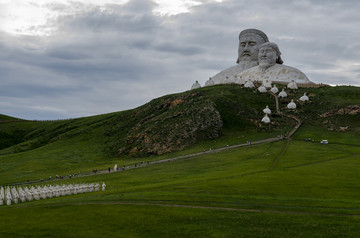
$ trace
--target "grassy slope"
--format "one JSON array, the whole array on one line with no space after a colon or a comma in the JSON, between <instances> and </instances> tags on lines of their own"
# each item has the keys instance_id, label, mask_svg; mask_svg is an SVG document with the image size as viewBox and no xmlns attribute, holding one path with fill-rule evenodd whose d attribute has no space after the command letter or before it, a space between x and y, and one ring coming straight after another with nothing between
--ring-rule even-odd
<instances>
[{"instance_id":1,"label":"grassy slope","mask_svg":"<svg viewBox=\"0 0 360 238\"><path fill-rule=\"evenodd\" d=\"M83 237L115 236L124 237L257 237L261 236L274 237L355 237L360 227L360 217L326 216L322 215L296 214L296 212L317 212L327 214L360 214L359 197L360 180L358 174L360 148L346 145L335 145L327 146L300 141L293 141L286 147L287 141L273 143L244 148L240 148L188 160L156 165L127 171L83 178L72 179L71 182L86 182L107 181L107 191L25 203L9 207L0 207L2 218L0 225L0 235L14 237L31 234L35 237L47 236L58 237L70 236ZM294 213L264 213L203 209L115 204L121 202L136 202L208 206L283 211L291 211ZM307 148L308 153L290 153ZM290 152L279 156L285 147ZM326 149L329 153L327 157L322 157ZM304 158L304 154L318 159Z\"/></svg>"},{"instance_id":2,"label":"grassy slope","mask_svg":"<svg viewBox=\"0 0 360 238\"><path fill-rule=\"evenodd\" d=\"M334 88L306 89L309 93L316 94L311 104L300 105L295 113L303 118L304 123L292 140L230 150L193 159L155 165L134 170L90 177L74 179L70 182L81 182L106 181L108 191L39 201L8 207L0 207L2 218L0 225L0 235L10 237L29 236L42 237L97 237L101 236L138 237L262 237L356 237L360 228L360 217L329 216L305 214L298 214L294 212L316 212L328 214L360 214L360 180L359 176L360 154L360 137L358 116L339 115L327 118L335 128L351 125L349 131L343 132L329 131L323 121L314 115L315 110L320 113L348 105L359 104L359 92L358 88L338 87ZM79 149L92 145L95 149L102 137L79 137L58 141L34 150L17 154L4 155L0 158L8 163L13 162L9 167L13 174L3 171L7 176L1 177L14 182L19 174L10 168L20 164L30 158L31 164L36 162L35 157L46 153L46 158L51 157L53 151L60 150L50 161L61 158L66 165L58 164L59 167L74 166L89 168L95 164L103 165L106 158L90 157ZM293 213L261 213L190 208L111 204L120 202L136 202L193 205L283 211L290 211ZM185 151L173 153L179 154L237 142L253 137L266 135L266 131L254 135L238 132L225 131L225 136L215 141L203 141ZM33 166L33 173L45 170L54 173L57 168L40 163ZM330 145L322 145L318 143L322 139L329 139ZM290 99L285 99L280 103L284 108ZM314 139L317 143L305 142L308 137ZM103 131L102 127L97 127L100 136ZM303 92L301 89L295 96L300 97ZM63 143L64 151L57 145ZM78 158L78 164L70 163ZM155 158L163 158L171 155L164 155ZM65 149L72 144L71 150ZM65 160L65 151L69 159ZM83 120L97 120L88 118Z\"/></svg>"},{"instance_id":3,"label":"grassy slope","mask_svg":"<svg viewBox=\"0 0 360 238\"><path fill-rule=\"evenodd\" d=\"M267 138L286 133L294 125L292 120L274 115L270 117L279 124L275 126L261 126L264 128L257 128L248 119L254 119L258 121L263 116L261 112L265 105L269 105L274 112L275 105L273 97L268 94L263 94L234 85L221 85L178 94L170 95L156 99L141 107L132 110L70 120L43 122L26 121L22 122L12 122L12 118L8 118L9 122L0 124L0 184L37 179L45 179L51 176L82 172L88 172L94 169L104 169L115 164L124 165L146 160L156 160L209 149L251 141L262 138ZM152 156L145 158L121 157L112 155L129 130L137 123L150 114L154 114L158 106L182 96L189 97L195 92L197 97L210 98L216 105L224 121L223 136L217 139L199 141L183 150L158 156ZM359 141L360 127L359 115L338 115L328 118L319 118L317 115L349 105L360 104L360 89L355 87L323 87L321 88L310 88L293 91L288 91L289 97L279 101L282 112L288 112L286 106L291 98L299 98L305 91L310 95L311 103L298 103L298 109L292 113L302 118L304 122L300 131L294 135L295 139L311 138L316 140L327 139L331 141L335 140L342 142L343 135L348 135L347 143L355 144ZM327 131L329 125L336 129L342 126L351 126L348 132ZM327 124L322 123L326 120Z\"/></svg>"},{"instance_id":4,"label":"grassy slope","mask_svg":"<svg viewBox=\"0 0 360 238\"><path fill-rule=\"evenodd\" d=\"M194 91L171 95L156 99L141 107L132 110L84 118L60 121L36 121L0 123L0 149L0 184L31 179L47 178L51 175L83 172L90 171L95 168L107 168L115 163L127 164L145 160L141 158L136 158L125 156L114 156L114 154L121 145L127 132L143 119L151 114L162 113L157 111L158 106L182 96L187 97L198 97L208 98L215 102L224 122L223 136L214 140L203 140L191 145L185 150L159 156L151 156L146 159L158 159L183 154L201 151L205 149L221 147L230 144L242 143L248 140L254 140L260 138L266 138L284 133L289 130L293 122L287 118L277 118L285 124L276 126L269 126L259 130L248 119L262 117L261 111L267 104L274 108L274 101L271 95L257 93L230 85L223 85L197 90L194 95ZM180 110L187 110L185 107ZM158 130L162 130L161 125Z\"/></svg>"}]
</instances>

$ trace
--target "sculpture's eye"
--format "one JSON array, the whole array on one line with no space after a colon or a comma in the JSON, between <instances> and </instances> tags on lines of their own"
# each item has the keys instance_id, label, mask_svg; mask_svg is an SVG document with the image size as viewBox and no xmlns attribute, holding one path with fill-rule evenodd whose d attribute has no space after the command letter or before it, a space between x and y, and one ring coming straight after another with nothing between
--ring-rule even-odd
<instances>
[{"instance_id":1,"label":"sculpture's eye","mask_svg":"<svg viewBox=\"0 0 360 238\"><path fill-rule=\"evenodd\" d=\"M251 46L255 46L256 44L256 42L249 42L250 47Z\"/></svg>"},{"instance_id":2,"label":"sculpture's eye","mask_svg":"<svg viewBox=\"0 0 360 238\"><path fill-rule=\"evenodd\" d=\"M240 44L241 47L245 47L246 45L247 44L243 42L241 43Z\"/></svg>"}]
</instances>

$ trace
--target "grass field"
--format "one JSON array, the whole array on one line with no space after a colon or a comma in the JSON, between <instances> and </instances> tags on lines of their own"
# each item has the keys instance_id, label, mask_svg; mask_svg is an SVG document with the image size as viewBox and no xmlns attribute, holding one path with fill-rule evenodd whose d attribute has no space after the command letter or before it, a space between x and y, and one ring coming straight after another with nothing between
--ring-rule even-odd
<instances>
[{"instance_id":1,"label":"grass field","mask_svg":"<svg viewBox=\"0 0 360 238\"><path fill-rule=\"evenodd\" d=\"M303 119L303 124L290 140L230 149L220 152L164 163L154 164L120 172L56 181L51 183L73 183L106 181L106 191L28 202L10 206L0 206L0 237L231 237L360 237L360 126L359 115L336 115L322 119L313 113L317 110L322 113L349 105L360 104L358 89L340 87L326 88L308 89L310 94L323 95L321 99L314 98L310 104L299 105L298 110L292 113ZM166 154L143 157L110 157L102 146L109 138L102 136L108 130L107 123L109 119L116 117L116 113L71 121L47 122L8 122L1 125L1 133L10 137L0 137L5 143L15 143L0 150L0 185L29 179L46 178L50 175L90 171L95 168L110 168L116 163L120 166L148 160L153 161L225 146L276 136L281 130L231 129L225 129L222 137L214 140L203 140L181 151ZM229 112L224 112L227 116L227 126L237 122ZM341 132L336 129L342 126L350 126L347 131ZM205 90L215 94L222 87ZM280 101L281 107L285 107L289 99ZM324 139L330 140L328 145L318 143ZM304 91L291 92L299 97ZM305 138L311 138L315 142L306 142ZM83 131L92 127L90 134ZM327 105L332 99L336 105ZM259 106L254 101L254 108ZM260 104L266 103L265 98Z\"/></svg>"},{"instance_id":2,"label":"grass field","mask_svg":"<svg viewBox=\"0 0 360 238\"><path fill-rule=\"evenodd\" d=\"M125 237L234 237L357 237L360 227L360 181L358 167L360 163L360 146L337 144L322 145L318 143L293 140L289 142L284 141L236 149L179 161L153 165L126 171L61 181L66 183L73 182L91 182L104 181L108 184L106 191L38 201L0 208L2 219L0 227L0 235L8 237L106 237L110 236ZM186 207L170 207L165 205L181 205ZM256 210L252 212L240 209ZM323 156L326 151L328 156ZM236 210L225 210L229 208Z\"/></svg>"}]
</instances>

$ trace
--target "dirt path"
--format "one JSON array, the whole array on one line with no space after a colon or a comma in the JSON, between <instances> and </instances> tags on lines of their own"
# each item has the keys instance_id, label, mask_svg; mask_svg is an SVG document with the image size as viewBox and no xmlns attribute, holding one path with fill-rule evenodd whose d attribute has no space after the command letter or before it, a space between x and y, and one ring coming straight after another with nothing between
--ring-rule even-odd
<instances>
[{"instance_id":1,"label":"dirt path","mask_svg":"<svg viewBox=\"0 0 360 238\"><path fill-rule=\"evenodd\" d=\"M281 114L279 106L279 103L278 96L270 91L269 90L269 94L273 95L275 99L276 110L278 114Z\"/></svg>"}]
</instances>

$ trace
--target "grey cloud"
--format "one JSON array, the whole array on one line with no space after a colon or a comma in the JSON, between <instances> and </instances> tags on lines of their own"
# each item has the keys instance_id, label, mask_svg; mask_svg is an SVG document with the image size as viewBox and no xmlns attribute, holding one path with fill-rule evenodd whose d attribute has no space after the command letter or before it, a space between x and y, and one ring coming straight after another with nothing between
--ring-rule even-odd
<instances>
[{"instance_id":1,"label":"grey cloud","mask_svg":"<svg viewBox=\"0 0 360 238\"><path fill-rule=\"evenodd\" d=\"M194 46L195 47L187 46L183 46L175 45L171 43L163 43L165 44L160 44L156 46L155 47L156 50L169 52L173 52L188 56L192 55L197 54L203 53L204 50L202 48Z\"/></svg>"},{"instance_id":2,"label":"grey cloud","mask_svg":"<svg viewBox=\"0 0 360 238\"><path fill-rule=\"evenodd\" d=\"M13 85L5 87L1 87L0 89L0 93L3 97L16 98L26 98L31 97L35 95L41 95L41 97L57 97L63 95L65 95L72 92L87 91L91 88L84 86L78 88L70 87L53 87L37 85L22 84L20 85Z\"/></svg>"},{"instance_id":3,"label":"grey cloud","mask_svg":"<svg viewBox=\"0 0 360 238\"><path fill-rule=\"evenodd\" d=\"M54 49L47 52L47 55L50 57L66 60L77 60L88 59L90 56L88 54L76 51L72 50L74 49L64 48L59 48L61 47Z\"/></svg>"}]
</instances>

